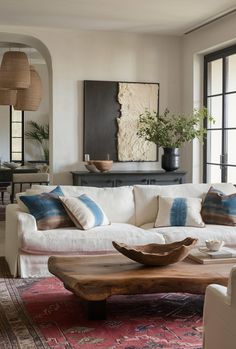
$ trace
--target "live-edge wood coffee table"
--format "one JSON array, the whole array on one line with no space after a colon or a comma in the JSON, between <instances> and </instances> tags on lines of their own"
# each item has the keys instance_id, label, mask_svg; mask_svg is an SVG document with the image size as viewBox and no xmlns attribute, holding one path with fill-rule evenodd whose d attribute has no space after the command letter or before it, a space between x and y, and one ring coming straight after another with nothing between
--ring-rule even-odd
<instances>
[{"instance_id":1,"label":"live-edge wood coffee table","mask_svg":"<svg viewBox=\"0 0 236 349\"><path fill-rule=\"evenodd\" d=\"M132 261L120 254L111 254L113 255L81 256L66 257L58 256L53 256L49 258L48 265L49 271L60 279L64 284L65 288L71 291L86 302L89 319L106 319L106 302L107 298L113 295L142 294L173 292L181 292L203 294L207 286L212 283L227 285L229 274L232 267L235 263L215 264L210 265L198 264L186 258L183 262L161 267L147 267Z\"/></svg>"}]
</instances>

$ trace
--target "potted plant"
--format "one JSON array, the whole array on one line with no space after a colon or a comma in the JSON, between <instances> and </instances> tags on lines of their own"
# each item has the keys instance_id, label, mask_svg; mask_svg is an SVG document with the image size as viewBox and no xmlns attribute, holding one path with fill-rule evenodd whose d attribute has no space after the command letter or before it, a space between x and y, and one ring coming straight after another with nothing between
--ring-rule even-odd
<instances>
[{"instance_id":1,"label":"potted plant","mask_svg":"<svg viewBox=\"0 0 236 349\"><path fill-rule=\"evenodd\" d=\"M147 110L142 114L140 115L138 123L138 136L145 139L147 141L155 143L159 147L163 147L164 153L162 157L162 168L168 171L172 171L178 169L179 165L179 149L184 143L189 142L196 138L202 141L205 134L206 134L206 130L203 125L203 121L206 119L214 123L214 119L208 113L206 108L194 110L193 115L175 114L171 114L167 108L162 115L155 112L151 112Z\"/></svg>"},{"instance_id":2,"label":"potted plant","mask_svg":"<svg viewBox=\"0 0 236 349\"><path fill-rule=\"evenodd\" d=\"M49 124L42 125L38 123L35 121L28 121L28 125L29 131L25 132L25 136L29 139L30 139L39 143L42 147L44 155L44 158L48 165L49 161L49 147L48 143L49 139Z\"/></svg>"}]
</instances>

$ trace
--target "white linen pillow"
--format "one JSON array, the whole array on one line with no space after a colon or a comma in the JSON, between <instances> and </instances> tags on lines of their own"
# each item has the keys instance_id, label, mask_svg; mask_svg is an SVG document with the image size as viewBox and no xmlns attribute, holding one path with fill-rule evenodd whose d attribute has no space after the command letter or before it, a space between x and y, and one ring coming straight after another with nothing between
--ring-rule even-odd
<instances>
[{"instance_id":1,"label":"white linen pillow","mask_svg":"<svg viewBox=\"0 0 236 349\"><path fill-rule=\"evenodd\" d=\"M172 197L158 196L157 199L159 208L157 216L154 227L179 226L183 226L204 227L205 225L201 216L201 204L202 200L201 198L183 197Z\"/></svg>"},{"instance_id":2,"label":"white linen pillow","mask_svg":"<svg viewBox=\"0 0 236 349\"><path fill-rule=\"evenodd\" d=\"M78 197L66 197L60 196L60 199L67 213L77 228L85 230L90 229L96 226L109 225L110 223L106 215L101 207L93 200L85 194L83 194Z\"/></svg>"}]
</instances>

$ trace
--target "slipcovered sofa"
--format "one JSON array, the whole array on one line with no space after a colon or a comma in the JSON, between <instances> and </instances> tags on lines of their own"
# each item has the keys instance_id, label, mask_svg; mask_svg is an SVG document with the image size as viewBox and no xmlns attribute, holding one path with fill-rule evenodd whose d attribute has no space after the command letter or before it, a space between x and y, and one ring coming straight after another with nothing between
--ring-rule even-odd
<instances>
[{"instance_id":1,"label":"slipcovered sofa","mask_svg":"<svg viewBox=\"0 0 236 349\"><path fill-rule=\"evenodd\" d=\"M198 239L198 244L202 245L206 239L223 239L227 245L236 244L236 227L232 226L210 224L204 227L182 226L153 227L159 210L157 196L193 198L204 198L211 185L227 194L235 193L236 189L232 184L224 183L216 184L182 184L165 186L151 185L137 185L124 187L108 188L85 187L79 186L59 186L65 196L76 197L85 193L101 206L111 223L110 225L96 227L89 230L81 230L75 227L71 227L46 230L38 230L35 218L23 208L18 197L18 204L11 204L7 206L6 215L6 230L5 255L12 275L24 277L40 277L50 275L47 268L47 262L50 255L104 254L116 252L112 245L112 240L129 244L166 243L184 239L185 237L190 236ZM26 191L26 195L32 195L53 190L57 186L42 186L36 185Z\"/></svg>"}]
</instances>

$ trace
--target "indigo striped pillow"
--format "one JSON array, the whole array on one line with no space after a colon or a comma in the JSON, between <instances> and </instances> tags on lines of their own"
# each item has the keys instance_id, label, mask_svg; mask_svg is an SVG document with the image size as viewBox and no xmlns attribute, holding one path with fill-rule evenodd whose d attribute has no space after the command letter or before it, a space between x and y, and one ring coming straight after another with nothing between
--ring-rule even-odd
<instances>
[{"instance_id":1,"label":"indigo striped pillow","mask_svg":"<svg viewBox=\"0 0 236 349\"><path fill-rule=\"evenodd\" d=\"M204 227L204 223L200 214L201 208L201 198L179 197L169 197L159 196L158 199L159 203L159 207L157 216L155 224L155 227L176 226L187 226L200 227Z\"/></svg>"},{"instance_id":2,"label":"indigo striped pillow","mask_svg":"<svg viewBox=\"0 0 236 349\"><path fill-rule=\"evenodd\" d=\"M67 214L59 198L59 194L60 196L64 195L60 187L58 185L55 189L48 193L44 193L36 195L30 195L26 196L24 195L20 196L20 200L25 204L31 214L35 217L38 230L46 230L53 229L61 227L69 227L74 225L70 218Z\"/></svg>"},{"instance_id":3,"label":"indigo striped pillow","mask_svg":"<svg viewBox=\"0 0 236 349\"><path fill-rule=\"evenodd\" d=\"M236 193L229 195L225 195L222 191L215 189L211 187L205 197L202 207L201 214L204 222L210 224L228 225L232 226L236 226Z\"/></svg>"},{"instance_id":4,"label":"indigo striped pillow","mask_svg":"<svg viewBox=\"0 0 236 349\"><path fill-rule=\"evenodd\" d=\"M98 226L105 225L109 225L110 223L103 210L95 201L85 194L78 197L59 197L66 210L71 219L78 228L86 230Z\"/></svg>"}]
</instances>

